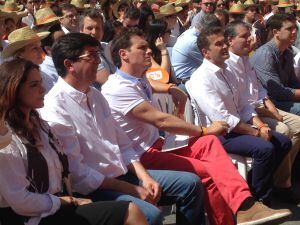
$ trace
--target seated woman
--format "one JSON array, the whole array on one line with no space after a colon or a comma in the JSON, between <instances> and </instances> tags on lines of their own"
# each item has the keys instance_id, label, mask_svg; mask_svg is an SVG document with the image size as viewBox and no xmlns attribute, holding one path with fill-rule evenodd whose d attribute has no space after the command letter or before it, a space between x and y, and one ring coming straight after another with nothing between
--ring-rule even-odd
<instances>
[{"instance_id":1,"label":"seated woman","mask_svg":"<svg viewBox=\"0 0 300 225\"><path fill-rule=\"evenodd\" d=\"M151 68L149 72L153 73L153 68L158 68L162 71L161 73L165 76L167 76L167 80L165 77L163 80L164 83L168 83L171 82L176 83L176 77L172 75L171 66L170 60L167 48L166 47L166 43L168 43L170 36L171 32L172 31L167 28L168 27L166 22L162 20L154 20L148 24L150 25L146 31L146 32L145 36L150 48L152 51L152 55L151 60L152 64Z\"/></svg>"},{"instance_id":2,"label":"seated woman","mask_svg":"<svg viewBox=\"0 0 300 225\"><path fill-rule=\"evenodd\" d=\"M131 203L127 202L101 202L91 203L90 199L85 199L72 197L71 187L69 181L68 160L66 156L62 151L62 147L46 123L40 119L39 115L36 109L43 106L44 89L42 85L42 81L38 66L28 61L21 59L16 59L0 65L0 78L2 82L0 84L0 118L4 118L12 132L12 139L11 143L0 151L0 220L2 225L20 225L26 223L32 225L59 225L63 224L82 225L96 225L105 224L110 225L131 224L147 224L145 218L139 209Z\"/></svg>"}]
</instances>

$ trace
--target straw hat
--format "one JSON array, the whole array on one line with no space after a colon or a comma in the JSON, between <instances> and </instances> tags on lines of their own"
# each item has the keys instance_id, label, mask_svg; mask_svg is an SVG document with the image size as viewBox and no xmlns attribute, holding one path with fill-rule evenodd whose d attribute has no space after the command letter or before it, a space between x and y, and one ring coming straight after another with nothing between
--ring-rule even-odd
<instances>
[{"instance_id":1,"label":"straw hat","mask_svg":"<svg viewBox=\"0 0 300 225\"><path fill-rule=\"evenodd\" d=\"M120 5L124 4L128 4L126 5L130 6L130 0L118 0L113 6L113 15L117 18L119 18L118 10L119 10Z\"/></svg>"},{"instance_id":2,"label":"straw hat","mask_svg":"<svg viewBox=\"0 0 300 225\"><path fill-rule=\"evenodd\" d=\"M177 0L174 2L175 6L184 7L182 6L190 5L188 4L192 1L190 0Z\"/></svg>"},{"instance_id":3,"label":"straw hat","mask_svg":"<svg viewBox=\"0 0 300 225\"><path fill-rule=\"evenodd\" d=\"M76 8L82 10L86 8L90 8L90 4L84 4L86 3L82 0L71 0L70 4L74 5Z\"/></svg>"},{"instance_id":4,"label":"straw hat","mask_svg":"<svg viewBox=\"0 0 300 225\"><path fill-rule=\"evenodd\" d=\"M293 6L292 2L291 4L289 0L279 0L279 2L277 6L278 7L284 8Z\"/></svg>"},{"instance_id":5,"label":"straw hat","mask_svg":"<svg viewBox=\"0 0 300 225\"><path fill-rule=\"evenodd\" d=\"M229 10L229 13L232 14L245 14L245 12L244 7L242 3L238 2L238 3L233 4Z\"/></svg>"},{"instance_id":6,"label":"straw hat","mask_svg":"<svg viewBox=\"0 0 300 225\"><path fill-rule=\"evenodd\" d=\"M57 21L62 17L57 17L54 12L53 12L51 8L43 8L39 10L38 10L35 15L36 23L36 25L41 25L50 23L56 21Z\"/></svg>"},{"instance_id":7,"label":"straw hat","mask_svg":"<svg viewBox=\"0 0 300 225\"><path fill-rule=\"evenodd\" d=\"M170 3L169 3L165 5L164 5L159 8L159 13L155 14L155 18L158 19L168 16L176 14L180 12L184 8L180 7L175 7L174 4Z\"/></svg>"},{"instance_id":8,"label":"straw hat","mask_svg":"<svg viewBox=\"0 0 300 225\"><path fill-rule=\"evenodd\" d=\"M253 6L256 7L257 7L257 3L256 5L253 0L248 0L244 2L244 9L246 9Z\"/></svg>"},{"instance_id":9,"label":"straw hat","mask_svg":"<svg viewBox=\"0 0 300 225\"><path fill-rule=\"evenodd\" d=\"M23 9L23 5L18 5L16 2L12 1L6 1L4 5L0 7L1 10L5 12L18 12L22 10Z\"/></svg>"},{"instance_id":10,"label":"straw hat","mask_svg":"<svg viewBox=\"0 0 300 225\"><path fill-rule=\"evenodd\" d=\"M148 4L154 4L161 5L161 6L169 3L169 1L167 0L148 0Z\"/></svg>"},{"instance_id":11,"label":"straw hat","mask_svg":"<svg viewBox=\"0 0 300 225\"><path fill-rule=\"evenodd\" d=\"M35 33L32 29L27 26L22 28L21 28L14 31L8 36L8 42L9 42L8 46L4 49L2 53L2 57L5 58L12 56L19 50L26 46L27 45L43 39L47 37L50 33L51 32L45 32Z\"/></svg>"}]
</instances>

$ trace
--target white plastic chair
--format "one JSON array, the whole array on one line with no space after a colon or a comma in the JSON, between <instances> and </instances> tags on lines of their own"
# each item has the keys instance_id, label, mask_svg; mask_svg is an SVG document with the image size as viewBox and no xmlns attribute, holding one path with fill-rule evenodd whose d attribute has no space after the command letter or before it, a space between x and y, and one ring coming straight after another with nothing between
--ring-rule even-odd
<instances>
[{"instance_id":1,"label":"white plastic chair","mask_svg":"<svg viewBox=\"0 0 300 225\"><path fill-rule=\"evenodd\" d=\"M239 172L242 177L246 180L247 180L247 173L251 167L252 162L252 158L250 158L234 154L228 154L231 158L234 165L235 165ZM200 111L199 107L193 98L190 92L190 88L189 83L191 81L187 81L185 84L186 89L190 97L190 104L192 108L190 115L191 116L194 118L192 123L196 125L200 125L201 123L201 119Z\"/></svg>"}]
</instances>

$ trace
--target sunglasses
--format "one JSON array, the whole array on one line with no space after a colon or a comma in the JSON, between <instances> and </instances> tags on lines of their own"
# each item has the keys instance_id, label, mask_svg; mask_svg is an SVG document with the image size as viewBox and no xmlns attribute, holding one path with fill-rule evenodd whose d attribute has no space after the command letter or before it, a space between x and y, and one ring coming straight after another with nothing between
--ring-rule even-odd
<instances>
[{"instance_id":1,"label":"sunglasses","mask_svg":"<svg viewBox=\"0 0 300 225\"><path fill-rule=\"evenodd\" d=\"M226 6L226 4L224 3L219 3L221 4L217 4L217 7Z\"/></svg>"}]
</instances>

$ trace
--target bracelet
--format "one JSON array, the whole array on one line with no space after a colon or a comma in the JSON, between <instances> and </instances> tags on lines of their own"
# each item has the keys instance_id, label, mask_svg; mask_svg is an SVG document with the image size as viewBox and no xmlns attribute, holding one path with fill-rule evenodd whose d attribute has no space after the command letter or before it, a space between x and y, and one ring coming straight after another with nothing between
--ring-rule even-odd
<instances>
[{"instance_id":1,"label":"bracelet","mask_svg":"<svg viewBox=\"0 0 300 225\"><path fill-rule=\"evenodd\" d=\"M203 136L207 135L207 128L206 127L202 127L203 132L202 133Z\"/></svg>"},{"instance_id":2,"label":"bracelet","mask_svg":"<svg viewBox=\"0 0 300 225\"><path fill-rule=\"evenodd\" d=\"M207 133L207 128L206 127L202 127L201 125L201 130L200 137L203 136L205 136Z\"/></svg>"},{"instance_id":3,"label":"bracelet","mask_svg":"<svg viewBox=\"0 0 300 225\"><path fill-rule=\"evenodd\" d=\"M163 53L165 54L161 54L161 56L166 56L170 54L167 53Z\"/></svg>"}]
</instances>

